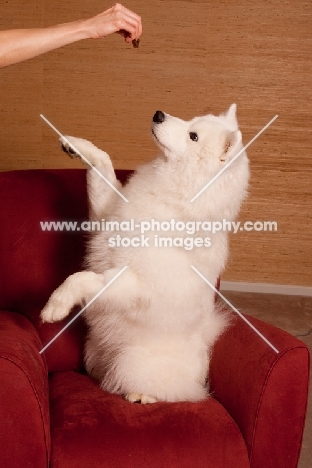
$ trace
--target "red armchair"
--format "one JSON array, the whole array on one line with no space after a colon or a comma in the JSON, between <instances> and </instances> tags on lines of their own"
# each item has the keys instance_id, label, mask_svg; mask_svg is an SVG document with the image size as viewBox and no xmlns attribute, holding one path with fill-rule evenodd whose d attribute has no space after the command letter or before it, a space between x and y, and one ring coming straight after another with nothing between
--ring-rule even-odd
<instances>
[{"instance_id":1,"label":"red armchair","mask_svg":"<svg viewBox=\"0 0 312 468\"><path fill-rule=\"evenodd\" d=\"M239 317L217 342L211 359L211 381L212 397L200 403L158 403L150 405L129 404L119 396L106 393L83 370L82 353L85 330L83 319L79 317L43 354L38 352L65 324L40 324L39 313L54 289L70 274L80 269L86 238L82 232L50 232L41 230L39 221L87 219L87 202L84 170L36 170L0 173L0 441L0 468L30 467L75 468L119 467L126 468L194 467L221 468L296 468L299 457L307 400L309 364L309 351L303 343L283 331L252 318L249 320L281 351L276 355ZM119 178L126 179L127 171L117 171Z\"/></svg>"}]
</instances>

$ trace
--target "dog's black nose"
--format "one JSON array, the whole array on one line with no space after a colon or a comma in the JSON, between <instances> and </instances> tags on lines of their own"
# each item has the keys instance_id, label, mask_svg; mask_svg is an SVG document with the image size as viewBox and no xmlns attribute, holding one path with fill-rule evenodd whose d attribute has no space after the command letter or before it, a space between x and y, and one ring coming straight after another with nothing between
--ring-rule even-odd
<instances>
[{"instance_id":1,"label":"dog's black nose","mask_svg":"<svg viewBox=\"0 0 312 468\"><path fill-rule=\"evenodd\" d=\"M158 110L157 110L153 117L153 122L158 123L162 123L165 119L165 115L162 111Z\"/></svg>"}]
</instances>

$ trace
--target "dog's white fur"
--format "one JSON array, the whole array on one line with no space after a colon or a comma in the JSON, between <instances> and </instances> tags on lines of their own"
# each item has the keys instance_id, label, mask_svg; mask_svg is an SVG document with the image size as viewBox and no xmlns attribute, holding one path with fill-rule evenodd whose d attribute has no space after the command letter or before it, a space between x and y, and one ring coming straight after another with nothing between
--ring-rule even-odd
<instances>
[{"instance_id":1,"label":"dog's white fur","mask_svg":"<svg viewBox=\"0 0 312 468\"><path fill-rule=\"evenodd\" d=\"M87 371L101 382L101 387L107 391L125 395L128 400L146 403L157 401L194 401L204 399L208 393L207 384L209 357L212 346L227 324L227 318L215 309L213 290L189 267L193 265L214 285L226 263L227 253L227 232L221 232L211 235L211 247L194 247L191 251L180 247L164 248L154 247L108 247L108 238L112 236L112 231L92 234L87 257L87 270L70 276L51 296L41 315L43 321L50 322L64 319L75 304L87 303L127 264L127 269L85 311L89 331L85 349L85 363ZM71 137L66 138L129 200L128 204L92 170L88 171L88 186L91 219L100 219L121 221L135 219L136 223L145 220L213 221L225 219L231 221L235 219L246 193L249 175L248 160L245 152L227 169L191 204L192 197L234 157L243 146L236 118L236 107L234 103L227 112L219 116L207 115L186 122L165 113L163 122L152 122L152 133L162 152L156 160L140 167L123 189L116 179L110 157L88 141ZM187 233L167 232L165 237L187 237ZM126 232L127 237L139 236L138 232ZM206 231L195 236L207 237Z\"/></svg>"}]
</instances>

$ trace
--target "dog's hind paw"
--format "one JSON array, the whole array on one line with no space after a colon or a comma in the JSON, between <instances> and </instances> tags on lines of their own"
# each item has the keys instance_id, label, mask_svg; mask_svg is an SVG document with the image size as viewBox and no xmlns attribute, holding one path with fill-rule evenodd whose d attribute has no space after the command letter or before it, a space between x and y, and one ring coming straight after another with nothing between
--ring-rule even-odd
<instances>
[{"instance_id":1,"label":"dog's hind paw","mask_svg":"<svg viewBox=\"0 0 312 468\"><path fill-rule=\"evenodd\" d=\"M158 402L156 401L158 400L151 396L142 394L140 393L130 393L125 395L125 399L130 402L132 403L136 403L147 404Z\"/></svg>"}]
</instances>

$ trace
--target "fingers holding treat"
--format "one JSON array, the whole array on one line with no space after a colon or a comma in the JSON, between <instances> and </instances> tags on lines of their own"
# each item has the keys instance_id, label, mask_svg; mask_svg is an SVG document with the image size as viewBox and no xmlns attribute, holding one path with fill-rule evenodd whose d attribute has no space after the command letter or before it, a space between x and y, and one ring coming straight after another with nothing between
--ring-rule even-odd
<instances>
[{"instance_id":1,"label":"fingers holding treat","mask_svg":"<svg viewBox=\"0 0 312 468\"><path fill-rule=\"evenodd\" d=\"M140 16L126 8L122 5L117 3L107 10L96 16L88 20L89 34L91 38L101 38L113 33L118 33L124 37L125 41L129 43L135 41L137 42L142 32L142 24Z\"/></svg>"}]
</instances>

